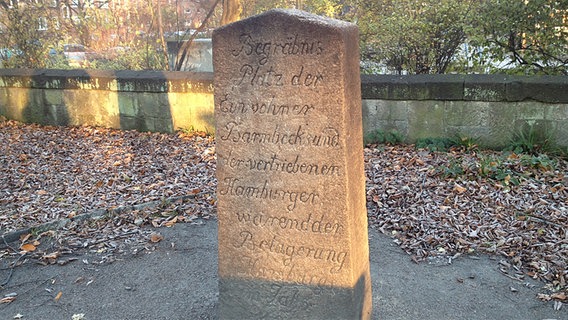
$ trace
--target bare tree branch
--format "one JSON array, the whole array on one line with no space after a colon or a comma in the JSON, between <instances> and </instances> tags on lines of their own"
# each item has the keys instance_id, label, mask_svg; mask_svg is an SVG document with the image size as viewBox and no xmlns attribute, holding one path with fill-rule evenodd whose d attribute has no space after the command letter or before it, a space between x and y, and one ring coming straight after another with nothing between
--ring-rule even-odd
<instances>
[{"instance_id":1,"label":"bare tree branch","mask_svg":"<svg viewBox=\"0 0 568 320\"><path fill-rule=\"evenodd\" d=\"M208 22L209 19L213 14L216 7L221 0L216 0L209 11L207 15L193 34L191 34L189 39L183 43L177 54L175 63L174 70L181 70L185 59L189 50L191 44L196 37L197 37L198 33L202 31Z\"/></svg>"}]
</instances>

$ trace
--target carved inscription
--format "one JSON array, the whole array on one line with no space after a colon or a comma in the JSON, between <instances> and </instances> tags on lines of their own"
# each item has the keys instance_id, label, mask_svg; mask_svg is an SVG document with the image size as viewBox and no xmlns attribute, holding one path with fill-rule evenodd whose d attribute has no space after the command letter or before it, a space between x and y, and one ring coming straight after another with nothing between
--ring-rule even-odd
<instances>
[{"instance_id":1,"label":"carved inscription","mask_svg":"<svg viewBox=\"0 0 568 320\"><path fill-rule=\"evenodd\" d=\"M324 223L326 215L322 213L319 219L313 214L309 213L308 217L304 219L291 218L287 216L281 216L269 215L261 213L255 213L257 214L235 212L239 222L260 227L272 227L277 229L302 231L303 232L311 232L315 233L336 235L343 232L344 226L336 221L332 222L326 222Z\"/></svg>"},{"instance_id":2,"label":"carved inscription","mask_svg":"<svg viewBox=\"0 0 568 320\"><path fill-rule=\"evenodd\" d=\"M236 121L230 121L225 126L220 128L220 140L228 140L236 143L255 144L270 144L293 145L312 147L322 147L335 148L339 147L339 133L334 127L327 127L318 132L309 132L306 126L299 125L291 131L281 127L280 125L276 124L273 129L267 130L251 130L245 125Z\"/></svg>"},{"instance_id":3,"label":"carved inscription","mask_svg":"<svg viewBox=\"0 0 568 320\"><path fill-rule=\"evenodd\" d=\"M281 61L294 58L317 58L325 54L327 49L325 43L316 39L308 39L294 33L279 39L265 39L243 32L230 50L236 66L232 71L226 91L218 93L216 111L225 115L217 127L217 135L221 142L231 146L228 152L218 154L219 163L225 167L226 174L219 179L218 195L244 203L251 203L255 209L267 205L266 209L256 213L237 206L229 214L239 230L232 238L232 247L237 252L241 265L236 268L241 276L320 286L333 284L333 276L342 272L349 258L346 248L336 247L335 241L302 241L302 234L320 239L338 239L345 235L346 227L331 214L322 201L329 201L322 185L342 176L345 169L331 153L329 157L320 156L342 149L341 134L332 118L327 115L330 106L324 105L317 90L325 86L328 77L325 65L296 63L289 66ZM310 177L310 183L293 183L288 187L286 181L292 177ZM313 150L323 150L317 158L313 156Z\"/></svg>"},{"instance_id":4,"label":"carved inscription","mask_svg":"<svg viewBox=\"0 0 568 320\"><path fill-rule=\"evenodd\" d=\"M251 198L283 201L287 204L286 208L290 211L293 211L299 203L306 204L315 204L319 196L317 192L309 192L298 190L292 190L273 188L270 186L268 180L266 180L260 185L246 184L241 182L238 178L232 177L226 177L219 186L219 193L222 195L226 195L244 198Z\"/></svg>"},{"instance_id":5,"label":"carved inscription","mask_svg":"<svg viewBox=\"0 0 568 320\"><path fill-rule=\"evenodd\" d=\"M274 284L268 284L270 285L265 285L259 290L251 290L246 292L242 292L242 298L248 301L256 301L260 306L275 304L285 308L285 310L291 310L295 309L300 310L304 310L308 312L314 307L318 306L318 298L321 294L321 291L316 288L301 286ZM255 319L263 319L270 318L271 314L260 308L258 309L248 311L253 315Z\"/></svg>"},{"instance_id":6,"label":"carved inscription","mask_svg":"<svg viewBox=\"0 0 568 320\"><path fill-rule=\"evenodd\" d=\"M339 166L331 162L315 162L306 160L299 154L293 155L289 160L275 153L271 155L264 157L247 158L245 159L233 156L233 151L231 150L226 158L221 155L217 155L225 164L234 169L247 169L252 171L269 172L279 172L293 174L322 175L325 176L339 176L341 171Z\"/></svg>"},{"instance_id":7,"label":"carved inscription","mask_svg":"<svg viewBox=\"0 0 568 320\"><path fill-rule=\"evenodd\" d=\"M234 82L238 85L249 84L252 86L261 86L268 87L272 86L281 87L287 84L298 86L312 87L315 88L324 83L324 76L318 69L314 72L309 72L304 70L304 66L301 66L299 70L288 77L286 77L286 73L276 70L272 67L256 66L257 67L245 63L240 69L240 77ZM286 81L290 78L289 82Z\"/></svg>"},{"instance_id":8,"label":"carved inscription","mask_svg":"<svg viewBox=\"0 0 568 320\"><path fill-rule=\"evenodd\" d=\"M271 96L270 98L261 100L250 101L239 100L230 96L227 92L221 100L219 107L219 110L224 113L235 114L247 114L249 113L262 115L283 116L306 116L315 108L313 104L275 104L275 96Z\"/></svg>"},{"instance_id":9,"label":"carved inscription","mask_svg":"<svg viewBox=\"0 0 568 320\"><path fill-rule=\"evenodd\" d=\"M258 38L254 38L250 33L243 33L239 38L239 45L231 51L233 56L255 56L259 65L264 65L274 56L280 57L288 55L307 56L316 56L321 55L324 50L323 45L320 41L316 40L300 39L297 34L291 35L284 39L270 40L266 40Z\"/></svg>"},{"instance_id":10,"label":"carved inscription","mask_svg":"<svg viewBox=\"0 0 568 320\"><path fill-rule=\"evenodd\" d=\"M240 237L233 246L239 248L244 247L252 251L260 250L273 253L282 256L282 262L284 266L290 266L296 259L303 258L318 260L323 260L334 264L329 270L330 273L337 273L342 270L347 256L347 252L341 251L337 251L331 248L316 245L310 246L298 246L291 244L275 235L271 238L260 239L256 239L252 232L245 230L240 232Z\"/></svg>"}]
</instances>

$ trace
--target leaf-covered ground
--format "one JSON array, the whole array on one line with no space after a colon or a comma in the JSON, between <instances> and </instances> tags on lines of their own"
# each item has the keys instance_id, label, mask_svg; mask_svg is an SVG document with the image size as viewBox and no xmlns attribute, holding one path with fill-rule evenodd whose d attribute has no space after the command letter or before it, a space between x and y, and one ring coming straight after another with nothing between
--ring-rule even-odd
<instances>
[{"instance_id":1,"label":"leaf-covered ground","mask_svg":"<svg viewBox=\"0 0 568 320\"><path fill-rule=\"evenodd\" d=\"M502 258L500 262L501 270L506 276L521 280L526 276L544 280L552 294L539 296L543 299L567 300L566 284L568 276L568 164L560 159L551 159L547 157L498 153L489 151L436 153L416 149L411 146L388 146L365 150L369 223L384 233L392 235L398 244L417 261L437 256L455 257L463 254L484 252L497 255Z\"/></svg>"},{"instance_id":2,"label":"leaf-covered ground","mask_svg":"<svg viewBox=\"0 0 568 320\"><path fill-rule=\"evenodd\" d=\"M112 254L123 250L128 243L153 243L161 240L159 232L142 231L141 225L166 226L215 216L215 148L213 139L199 134L158 134L87 127L65 128L23 124L11 121L0 121L0 235L67 217L70 222L59 230L22 236L19 249L5 245L0 255L16 257L24 252L44 263L67 263L66 254L80 248L106 254L103 259L112 259ZM562 160L545 157L474 151L456 151L445 153L417 150L412 146L369 146L365 151L369 224L394 237L395 241L417 261L438 257L452 259L462 254L488 253L500 256L501 270L506 276L521 280L527 276L544 280L549 290L539 298L567 301L568 259L568 164ZM98 209L108 212L103 219L73 219ZM55 246L39 249L45 238L55 239Z\"/></svg>"},{"instance_id":3,"label":"leaf-covered ground","mask_svg":"<svg viewBox=\"0 0 568 320\"><path fill-rule=\"evenodd\" d=\"M63 127L43 127L35 125L25 125L14 122L0 123L0 205L2 209L0 216L0 228L5 232L60 218L82 214L92 210L139 204L187 194L201 194L200 201L193 207L182 208L189 213L212 212L215 188L214 145L210 138L180 133L176 135L123 131L86 127L67 128Z\"/></svg>"}]
</instances>

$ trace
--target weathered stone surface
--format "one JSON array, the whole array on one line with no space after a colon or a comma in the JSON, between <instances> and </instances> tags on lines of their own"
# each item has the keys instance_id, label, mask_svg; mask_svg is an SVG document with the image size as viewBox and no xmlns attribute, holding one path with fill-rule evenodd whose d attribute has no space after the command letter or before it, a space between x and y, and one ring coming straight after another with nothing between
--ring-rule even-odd
<instances>
[{"instance_id":1,"label":"weathered stone surface","mask_svg":"<svg viewBox=\"0 0 568 320\"><path fill-rule=\"evenodd\" d=\"M494 102L507 101L507 87L511 85L511 82L505 76L499 75L468 75L465 79L463 88L464 100L479 101L490 101Z\"/></svg>"},{"instance_id":2,"label":"weathered stone surface","mask_svg":"<svg viewBox=\"0 0 568 320\"><path fill-rule=\"evenodd\" d=\"M408 133L409 135L418 139L433 137L441 137L445 136L444 115L445 108L444 107L444 102L440 101L413 101L408 104L408 117L409 129Z\"/></svg>"},{"instance_id":3,"label":"weathered stone surface","mask_svg":"<svg viewBox=\"0 0 568 320\"><path fill-rule=\"evenodd\" d=\"M361 105L358 42L358 31L354 25L336 20L326 19L295 10L271 10L266 13L237 22L216 30L213 36L215 79L215 112L216 122L219 234L220 318L225 319L369 319L371 312L371 298L363 163Z\"/></svg>"}]
</instances>

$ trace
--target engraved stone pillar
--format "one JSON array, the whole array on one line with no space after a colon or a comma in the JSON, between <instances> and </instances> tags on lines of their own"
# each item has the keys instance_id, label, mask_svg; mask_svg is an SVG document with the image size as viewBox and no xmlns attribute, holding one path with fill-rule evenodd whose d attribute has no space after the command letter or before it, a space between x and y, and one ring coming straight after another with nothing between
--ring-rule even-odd
<instances>
[{"instance_id":1,"label":"engraved stone pillar","mask_svg":"<svg viewBox=\"0 0 568 320\"><path fill-rule=\"evenodd\" d=\"M215 102L219 231L219 313L221 319L370 319L372 306L364 177L358 38L358 30L354 24L320 17L296 10L273 10L217 29L213 36L213 53L215 76Z\"/></svg>"}]
</instances>

